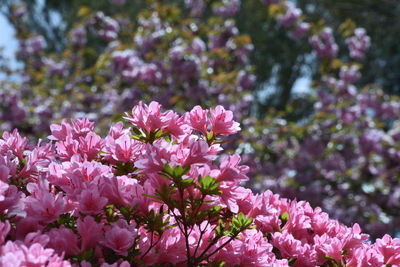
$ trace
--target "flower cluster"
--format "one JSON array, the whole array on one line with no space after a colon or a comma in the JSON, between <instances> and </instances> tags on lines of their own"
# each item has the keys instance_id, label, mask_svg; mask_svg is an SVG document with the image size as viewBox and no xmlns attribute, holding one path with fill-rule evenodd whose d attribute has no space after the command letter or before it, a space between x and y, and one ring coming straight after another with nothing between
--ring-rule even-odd
<instances>
[{"instance_id":1,"label":"flower cluster","mask_svg":"<svg viewBox=\"0 0 400 267\"><path fill-rule=\"evenodd\" d=\"M217 3L214 7L213 9L214 13L220 16L226 17L235 15L239 10L240 8L241 0L224 0L220 3Z\"/></svg>"},{"instance_id":2,"label":"flower cluster","mask_svg":"<svg viewBox=\"0 0 400 267\"><path fill-rule=\"evenodd\" d=\"M297 22L302 14L302 11L298 8L296 8L292 2L287 2L285 3L286 7L286 10L284 14L280 15L278 15L277 19L279 23L287 27L291 26Z\"/></svg>"},{"instance_id":3,"label":"flower cluster","mask_svg":"<svg viewBox=\"0 0 400 267\"><path fill-rule=\"evenodd\" d=\"M120 27L117 21L110 17L106 16L105 16L103 12L99 12L97 13L96 13L92 20L90 24L94 27L99 36L108 41L110 41L115 40L118 36L118 34Z\"/></svg>"},{"instance_id":4,"label":"flower cluster","mask_svg":"<svg viewBox=\"0 0 400 267\"><path fill-rule=\"evenodd\" d=\"M17 53L19 57L31 57L35 55L37 55L41 52L43 52L47 45L45 39L41 36L35 36L22 41L21 39L20 44L19 50Z\"/></svg>"},{"instance_id":5,"label":"flower cluster","mask_svg":"<svg viewBox=\"0 0 400 267\"><path fill-rule=\"evenodd\" d=\"M94 133L94 123L86 119L66 121L51 126L51 143L32 145L16 131L4 133L0 143L0 262L2 266L96 266L163 265L167 264L195 266L202 264L253 266L318 266L324 265L349 266L376 266L385 264L395 266L400 264L400 241L387 235L373 243L367 241L368 235L362 233L357 224L349 228L332 219L318 208L314 209L306 202L290 201L268 191L257 195L240 184L247 180L248 167L240 164L240 158L237 154L220 156L221 143L241 128L233 119L233 114L220 106L205 110L198 106L181 116L173 111L163 111L156 101L148 105L141 103L125 116L131 127L125 129L122 122L113 125L105 139Z\"/></svg>"},{"instance_id":6,"label":"flower cluster","mask_svg":"<svg viewBox=\"0 0 400 267\"><path fill-rule=\"evenodd\" d=\"M310 37L309 41L315 52L319 57L326 58L332 58L336 57L338 50L338 46L335 42L332 29L330 28L324 28L318 35L314 35Z\"/></svg>"},{"instance_id":7,"label":"flower cluster","mask_svg":"<svg viewBox=\"0 0 400 267\"><path fill-rule=\"evenodd\" d=\"M344 83L348 83L350 84L354 83L360 79L361 77L361 75L359 67L357 65L353 65L347 66L345 65L340 68L339 76L341 81L342 80Z\"/></svg>"},{"instance_id":8,"label":"flower cluster","mask_svg":"<svg viewBox=\"0 0 400 267\"><path fill-rule=\"evenodd\" d=\"M300 39L310 32L311 26L309 23L304 21L302 16L304 11L296 7L294 3L288 1L270 0L262 0L261 2L265 5L270 6L270 13L273 15L277 22L289 30L289 36L295 39Z\"/></svg>"},{"instance_id":9,"label":"flower cluster","mask_svg":"<svg viewBox=\"0 0 400 267\"><path fill-rule=\"evenodd\" d=\"M370 45L370 38L367 34L365 29L363 28L356 28L354 31L354 35L345 40L349 48L350 52L350 56L355 59L359 59L363 58L367 50L369 49Z\"/></svg>"},{"instance_id":10,"label":"flower cluster","mask_svg":"<svg viewBox=\"0 0 400 267\"><path fill-rule=\"evenodd\" d=\"M339 47L335 40L332 28L327 25L323 25L323 29L317 22L314 26L312 22L306 22L304 19L303 12L300 8L296 7L294 3L286 0L281 1L277 0L263 0L260 2L269 7L270 12L279 24L283 25L284 27L288 28L290 36L295 39L299 39L307 35L309 36L309 42L314 52L318 57L325 58L335 58L337 55ZM370 38L364 28L355 28L353 34L353 35L345 39L345 40L350 52L350 57L356 60L362 59L370 46Z\"/></svg>"}]
</instances>

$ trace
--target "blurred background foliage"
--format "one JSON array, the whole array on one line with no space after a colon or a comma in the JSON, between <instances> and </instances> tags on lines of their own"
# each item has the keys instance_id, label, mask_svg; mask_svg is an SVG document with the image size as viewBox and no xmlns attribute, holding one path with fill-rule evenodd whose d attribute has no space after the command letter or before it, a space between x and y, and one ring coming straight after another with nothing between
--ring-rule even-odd
<instances>
[{"instance_id":1,"label":"blurred background foliage","mask_svg":"<svg viewBox=\"0 0 400 267\"><path fill-rule=\"evenodd\" d=\"M354 24L367 29L372 41L370 50L363 62L364 66L363 75L359 83L362 84L380 84L386 93L400 95L400 47L396 44L400 31L400 22L397 17L400 13L400 5L399 1L391 0L337 0L333 1L325 0L298 0L297 3L299 7L307 13L307 17L314 21L323 20L329 25L335 28L339 28L342 23L347 21Z\"/></svg>"},{"instance_id":2,"label":"blurred background foliage","mask_svg":"<svg viewBox=\"0 0 400 267\"><path fill-rule=\"evenodd\" d=\"M304 77L315 79L320 75L316 62L316 58L311 55L307 43L301 40L295 41L288 36L287 30L272 17L261 1L243 1L240 10L235 16L240 33L249 35L255 48L251 55L251 63L255 68L257 79L257 91L265 91L267 86L271 92L266 96L260 97L256 109L258 115L263 114L271 107L282 110L293 101L298 104L297 98L304 100L304 95L293 92L294 85L299 78ZM398 1L390 0L383 1L377 0L357 0L347 1L339 0L335 1L325 0L314 1L306 0L298 0L294 1L303 11L307 21L317 24L322 23L326 24L337 30L345 21L350 27L354 24L368 29L368 33L372 40L372 47L363 62L364 66L371 66L363 70L363 75L358 84L376 84L381 86L386 93L400 95L400 56L398 43L398 35L400 31L400 23L397 17L400 12L400 5ZM43 36L47 42L49 51L61 52L65 47L66 41L65 34L71 29L76 21L76 15L83 6L91 10L101 10L112 16L123 11L133 22L138 15L149 3L145 1L128 1L123 5L112 5L109 1L71 0L26 0L28 16L27 25L30 33L36 33ZM10 18L11 7L15 0L3 0L0 7L3 14ZM301 114L292 114L294 119L298 119L303 114L309 114L312 105L303 103L301 107L295 110ZM199 18L205 22L213 14L209 12ZM183 1L162 1L168 3L183 6ZM19 27L18 21L11 21L14 27ZM211 6L216 1L207 1L207 5ZM346 44L342 42L337 43L342 47ZM89 46L96 47L94 43Z\"/></svg>"}]
</instances>

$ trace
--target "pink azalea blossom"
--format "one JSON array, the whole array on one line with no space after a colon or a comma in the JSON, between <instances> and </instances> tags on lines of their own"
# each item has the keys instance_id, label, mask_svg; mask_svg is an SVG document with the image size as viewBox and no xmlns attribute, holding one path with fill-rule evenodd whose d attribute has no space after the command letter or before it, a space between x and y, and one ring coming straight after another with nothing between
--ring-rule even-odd
<instances>
[{"instance_id":1,"label":"pink azalea blossom","mask_svg":"<svg viewBox=\"0 0 400 267\"><path fill-rule=\"evenodd\" d=\"M125 221L119 221L119 224L115 223L105 234L105 238L102 244L110 248L120 255L126 256L128 250L133 244L134 240L137 235L137 231L135 230L134 225L128 226Z\"/></svg>"},{"instance_id":2,"label":"pink azalea blossom","mask_svg":"<svg viewBox=\"0 0 400 267\"><path fill-rule=\"evenodd\" d=\"M187 115L190 124L192 128L201 132L204 134L207 134L209 121L208 120L208 110L204 110L199 106L195 106Z\"/></svg>"},{"instance_id":3,"label":"pink azalea blossom","mask_svg":"<svg viewBox=\"0 0 400 267\"><path fill-rule=\"evenodd\" d=\"M214 133L216 135L229 135L234 134L240 130L239 123L234 121L233 119L233 115L232 111L226 111L223 106L218 106L214 109L210 109L211 116L210 120L211 124L211 129Z\"/></svg>"},{"instance_id":4,"label":"pink azalea blossom","mask_svg":"<svg viewBox=\"0 0 400 267\"><path fill-rule=\"evenodd\" d=\"M103 236L102 230L103 226L101 223L96 223L92 216L87 216L82 219L81 217L77 222L77 230L79 234L81 237L81 251L85 251L89 249L94 248L99 241L102 240Z\"/></svg>"}]
</instances>

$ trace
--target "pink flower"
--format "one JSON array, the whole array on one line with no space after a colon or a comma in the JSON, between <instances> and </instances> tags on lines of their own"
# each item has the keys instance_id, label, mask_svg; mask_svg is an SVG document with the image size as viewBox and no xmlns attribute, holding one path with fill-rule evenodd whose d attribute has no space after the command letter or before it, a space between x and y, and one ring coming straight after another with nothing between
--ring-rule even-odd
<instances>
[{"instance_id":1,"label":"pink flower","mask_svg":"<svg viewBox=\"0 0 400 267\"><path fill-rule=\"evenodd\" d=\"M171 112L169 114L169 121L166 130L174 137L178 139L183 138L189 134L190 134L192 130L189 124L187 124L185 116L179 116L177 113Z\"/></svg>"},{"instance_id":2,"label":"pink flower","mask_svg":"<svg viewBox=\"0 0 400 267\"><path fill-rule=\"evenodd\" d=\"M9 232L11 228L9 221L1 222L0 220L0 246L3 245L7 235L8 235Z\"/></svg>"},{"instance_id":3,"label":"pink flower","mask_svg":"<svg viewBox=\"0 0 400 267\"><path fill-rule=\"evenodd\" d=\"M4 132L2 138L4 139L0 139L0 153L4 155L6 151L10 151L17 157L18 157L21 161L23 157L23 153L28 147L28 139L26 138L21 137L17 129L13 129L15 130L12 133L8 132Z\"/></svg>"},{"instance_id":4,"label":"pink flower","mask_svg":"<svg viewBox=\"0 0 400 267\"><path fill-rule=\"evenodd\" d=\"M273 246L269 243L267 238L263 237L262 233L256 230L247 230L241 234L239 238L232 241L213 257L213 260L220 261L224 261L230 266L236 265L241 266L274 266L279 267L288 266L287 260L277 260L275 254L272 252ZM219 243L225 242L222 239Z\"/></svg>"},{"instance_id":5,"label":"pink flower","mask_svg":"<svg viewBox=\"0 0 400 267\"><path fill-rule=\"evenodd\" d=\"M63 160L68 160L72 158L72 156L79 154L79 143L78 141L73 139L71 136L67 136L66 140L64 141L60 141L56 143L56 147L58 154L61 158Z\"/></svg>"},{"instance_id":6,"label":"pink flower","mask_svg":"<svg viewBox=\"0 0 400 267\"><path fill-rule=\"evenodd\" d=\"M149 252L143 259L146 265L153 265L158 262L169 262L172 264L177 264L185 260L186 254L184 237L178 228L173 228L165 231L160 240L154 248L149 251ZM151 235L141 227L140 232L139 248L142 253L148 250L151 240Z\"/></svg>"},{"instance_id":7,"label":"pink flower","mask_svg":"<svg viewBox=\"0 0 400 267\"><path fill-rule=\"evenodd\" d=\"M164 129L167 127L173 113L173 111L161 112L161 106L159 103L152 101L149 106L141 102L132 109L132 115L126 114L127 116L125 119L146 132L147 133L153 132L159 129Z\"/></svg>"},{"instance_id":8,"label":"pink flower","mask_svg":"<svg viewBox=\"0 0 400 267\"><path fill-rule=\"evenodd\" d=\"M314 239L316 250L321 264L326 261L326 256L328 256L337 262L341 262L342 258L343 248L343 243L339 239L335 237L331 238L326 234L321 235L323 236L315 236Z\"/></svg>"},{"instance_id":9,"label":"pink flower","mask_svg":"<svg viewBox=\"0 0 400 267\"><path fill-rule=\"evenodd\" d=\"M244 165L239 166L240 161L241 159L239 155L235 154L230 156L225 156L222 161L220 167L221 173L217 176L218 181L231 181L238 185L242 182L248 181L250 179L245 174L249 171L249 167Z\"/></svg>"},{"instance_id":10,"label":"pink flower","mask_svg":"<svg viewBox=\"0 0 400 267\"><path fill-rule=\"evenodd\" d=\"M89 119L85 118L81 118L83 119L77 119L71 120L72 128L72 133L74 138L76 139L80 137L84 137L91 132L93 132L94 128L94 122L89 121Z\"/></svg>"},{"instance_id":11,"label":"pink flower","mask_svg":"<svg viewBox=\"0 0 400 267\"><path fill-rule=\"evenodd\" d=\"M7 267L14 267L37 266L66 267L70 267L72 265L68 262L62 260L62 258L55 254L53 249L48 248L44 248L40 243L35 243L28 247L22 244L13 243L12 241L8 241L1 249L0 258L0 266Z\"/></svg>"},{"instance_id":12,"label":"pink flower","mask_svg":"<svg viewBox=\"0 0 400 267\"><path fill-rule=\"evenodd\" d=\"M297 8L290 2L285 2L286 9L285 14L279 15L278 14L277 20L278 22L286 27L289 27L296 23L299 18L302 14L302 13L301 9Z\"/></svg>"},{"instance_id":13,"label":"pink flower","mask_svg":"<svg viewBox=\"0 0 400 267\"><path fill-rule=\"evenodd\" d=\"M0 201L4 201L6 198L6 196L5 195L10 186L8 185L9 184L2 181L0 181Z\"/></svg>"},{"instance_id":14,"label":"pink flower","mask_svg":"<svg viewBox=\"0 0 400 267\"><path fill-rule=\"evenodd\" d=\"M261 195L250 195L250 197L239 200L240 211L245 213L248 217L254 218L254 222L259 230L265 233L276 231L280 228L280 223L279 216L281 212L278 205L274 201L274 196L269 190ZM250 207L245 207L250 204Z\"/></svg>"},{"instance_id":15,"label":"pink flower","mask_svg":"<svg viewBox=\"0 0 400 267\"><path fill-rule=\"evenodd\" d=\"M52 229L47 233L49 237L49 241L48 246L54 249L60 256L64 253L68 256L77 255L80 251L79 247L78 246L78 238L76 234L70 229L63 226L59 227L61 228L54 228Z\"/></svg>"},{"instance_id":16,"label":"pink flower","mask_svg":"<svg viewBox=\"0 0 400 267\"><path fill-rule=\"evenodd\" d=\"M278 248L282 257L287 258L296 258L301 257L301 255L305 252L301 241L294 238L291 234L286 231L282 232L276 232L272 234L272 243L274 247Z\"/></svg>"},{"instance_id":17,"label":"pink flower","mask_svg":"<svg viewBox=\"0 0 400 267\"><path fill-rule=\"evenodd\" d=\"M65 212L65 202L62 193L54 194L47 191L46 192L44 188L36 187L29 183L28 190L33 194L25 199L25 209L28 215L35 219L44 223L50 223L58 219L58 216Z\"/></svg>"},{"instance_id":18,"label":"pink flower","mask_svg":"<svg viewBox=\"0 0 400 267\"><path fill-rule=\"evenodd\" d=\"M10 170L7 166L3 165L0 165L0 181L7 182L10 172Z\"/></svg>"},{"instance_id":19,"label":"pink flower","mask_svg":"<svg viewBox=\"0 0 400 267\"><path fill-rule=\"evenodd\" d=\"M115 140L124 135L128 135L129 133L129 129L124 129L124 126L122 122L117 122L116 124L112 125L110 129L107 138L106 136L106 140L110 139L110 138Z\"/></svg>"},{"instance_id":20,"label":"pink flower","mask_svg":"<svg viewBox=\"0 0 400 267\"><path fill-rule=\"evenodd\" d=\"M79 153L86 156L87 160L91 160L95 158L101 150L103 148L104 142L101 137L94 133L95 132L90 132L84 137L80 137L79 142Z\"/></svg>"},{"instance_id":21,"label":"pink flower","mask_svg":"<svg viewBox=\"0 0 400 267\"><path fill-rule=\"evenodd\" d=\"M74 156L70 162L65 162L62 166L62 170L56 170L59 173L49 172L57 177L51 177L51 181L62 188L71 197L78 199L78 196L83 189L87 187L90 183L97 184L103 179L110 179L113 175L110 166L107 166L95 161L85 161L81 162Z\"/></svg>"},{"instance_id":22,"label":"pink flower","mask_svg":"<svg viewBox=\"0 0 400 267\"><path fill-rule=\"evenodd\" d=\"M210 109L211 117L210 119L211 123L211 129L215 134L216 135L229 135L234 134L240 130L239 123L234 121L233 119L233 115L232 111L226 111L223 106L218 106L214 109Z\"/></svg>"},{"instance_id":23,"label":"pink flower","mask_svg":"<svg viewBox=\"0 0 400 267\"><path fill-rule=\"evenodd\" d=\"M50 128L52 135L48 136L48 139L52 140L61 141L65 141L68 135L69 137L72 133L72 128L70 124L65 120L63 120L60 125L56 124L52 124L51 123Z\"/></svg>"},{"instance_id":24,"label":"pink flower","mask_svg":"<svg viewBox=\"0 0 400 267\"><path fill-rule=\"evenodd\" d=\"M381 239L377 239L376 242L374 246L377 251L384 257L384 263L388 265L400 265L400 239L398 238L394 238L394 239L388 235L384 235Z\"/></svg>"},{"instance_id":25,"label":"pink flower","mask_svg":"<svg viewBox=\"0 0 400 267\"><path fill-rule=\"evenodd\" d=\"M30 217L26 217L16 222L16 226L15 237L17 239L26 239L27 235L30 233L37 232L44 228L42 227L44 226L40 225L38 220Z\"/></svg>"},{"instance_id":26,"label":"pink flower","mask_svg":"<svg viewBox=\"0 0 400 267\"><path fill-rule=\"evenodd\" d=\"M24 245L29 246L30 246L35 243L39 243L40 244L44 247L48 244L50 239L48 235L46 234L42 234L40 230L39 230L35 232L31 232L26 235L24 239Z\"/></svg>"},{"instance_id":27,"label":"pink flower","mask_svg":"<svg viewBox=\"0 0 400 267\"><path fill-rule=\"evenodd\" d=\"M108 139L105 145L105 149L106 157L114 161L125 162L131 162L135 160L140 155L143 148L143 143L132 138L128 134L124 134L115 139Z\"/></svg>"},{"instance_id":28,"label":"pink flower","mask_svg":"<svg viewBox=\"0 0 400 267\"><path fill-rule=\"evenodd\" d=\"M356 267L365 267L380 266L384 266L383 257L374 249L367 245L363 245L365 246L356 249L351 259L347 262L347 266Z\"/></svg>"},{"instance_id":29,"label":"pink flower","mask_svg":"<svg viewBox=\"0 0 400 267\"><path fill-rule=\"evenodd\" d=\"M46 173L48 165L54 160L55 154L54 148L51 144L47 144L41 147L39 143L38 146L33 149L25 158L26 162L22 170L19 172L18 177L25 178L29 178L29 180L36 179L37 176L42 173Z\"/></svg>"},{"instance_id":30,"label":"pink flower","mask_svg":"<svg viewBox=\"0 0 400 267\"><path fill-rule=\"evenodd\" d=\"M346 39L346 43L348 46L350 53L350 57L351 57L358 60L363 58L370 47L371 43L371 39L367 34L366 30L363 28L356 28L354 31L354 35Z\"/></svg>"},{"instance_id":31,"label":"pink flower","mask_svg":"<svg viewBox=\"0 0 400 267\"><path fill-rule=\"evenodd\" d=\"M18 190L16 186L12 185L10 185L1 181L0 182L0 214L5 214L6 210L10 215L15 212L18 213L18 208L19 210L22 203L22 201L23 193Z\"/></svg>"},{"instance_id":32,"label":"pink flower","mask_svg":"<svg viewBox=\"0 0 400 267\"><path fill-rule=\"evenodd\" d=\"M147 144L145 148L145 153L143 153L141 157L135 162L135 167L138 168L144 172L151 173L157 173L162 170L164 165L167 161L160 156L161 152L162 151L158 148Z\"/></svg>"},{"instance_id":33,"label":"pink flower","mask_svg":"<svg viewBox=\"0 0 400 267\"><path fill-rule=\"evenodd\" d=\"M310 28L311 28L309 23L304 22L300 22L296 24L293 31L290 34L291 37L295 39L299 39L303 37L309 32Z\"/></svg>"},{"instance_id":34,"label":"pink flower","mask_svg":"<svg viewBox=\"0 0 400 267\"><path fill-rule=\"evenodd\" d=\"M106 231L105 236L105 240L101 243L105 246L110 248L120 255L127 256L128 252L127 252L129 248L133 245L134 240L137 235L137 231L134 226L128 226L125 221L120 220L119 223L114 223L110 230Z\"/></svg>"},{"instance_id":35,"label":"pink flower","mask_svg":"<svg viewBox=\"0 0 400 267\"><path fill-rule=\"evenodd\" d=\"M228 207L230 211L234 213L238 213L239 209L239 207L238 202L242 199L243 199L247 198L250 193L251 195L251 190L240 186L236 186L234 183L230 182L224 182L220 184L219 189L222 192L220 196L219 194L220 201L222 206Z\"/></svg>"},{"instance_id":36,"label":"pink flower","mask_svg":"<svg viewBox=\"0 0 400 267\"><path fill-rule=\"evenodd\" d=\"M326 58L334 58L336 55L338 51L338 46L335 42L332 29L328 27L325 27L319 34L311 36L309 39L309 41L314 51L319 57Z\"/></svg>"},{"instance_id":37,"label":"pink flower","mask_svg":"<svg viewBox=\"0 0 400 267\"><path fill-rule=\"evenodd\" d=\"M304 238L309 238L309 230L313 228L311 228L311 219L306 213L307 211L305 205L309 205L308 203L300 202L293 201L290 206L288 212L288 219L286 223L283 228L292 234L296 238L300 240ZM310 207L311 211L312 213L312 209Z\"/></svg>"},{"instance_id":38,"label":"pink flower","mask_svg":"<svg viewBox=\"0 0 400 267\"><path fill-rule=\"evenodd\" d=\"M87 214L95 215L101 213L103 209L103 207L107 204L108 200L107 198L101 196L96 186L92 186L88 188L83 190L80 195L79 202L79 209L82 213Z\"/></svg>"},{"instance_id":39,"label":"pink flower","mask_svg":"<svg viewBox=\"0 0 400 267\"><path fill-rule=\"evenodd\" d=\"M205 141L201 140L197 140L191 139L188 145L182 145L177 148L176 156L171 157L171 159L176 161L184 167L190 167L191 165L211 162L209 161L213 159L213 155L209 155L209 146Z\"/></svg>"},{"instance_id":40,"label":"pink flower","mask_svg":"<svg viewBox=\"0 0 400 267\"><path fill-rule=\"evenodd\" d=\"M201 132L206 135L208 130L207 131L208 125L208 117L207 119L208 114L208 110L203 110L200 106L196 106L188 113L186 113L187 118L188 116L188 121L192 128Z\"/></svg>"},{"instance_id":41,"label":"pink flower","mask_svg":"<svg viewBox=\"0 0 400 267\"><path fill-rule=\"evenodd\" d=\"M103 225L100 223L96 223L92 216L86 216L86 217L78 219L77 224L77 230L81 237L81 251L85 251L89 249L94 248L98 242L102 239L103 235L102 231Z\"/></svg>"}]
</instances>

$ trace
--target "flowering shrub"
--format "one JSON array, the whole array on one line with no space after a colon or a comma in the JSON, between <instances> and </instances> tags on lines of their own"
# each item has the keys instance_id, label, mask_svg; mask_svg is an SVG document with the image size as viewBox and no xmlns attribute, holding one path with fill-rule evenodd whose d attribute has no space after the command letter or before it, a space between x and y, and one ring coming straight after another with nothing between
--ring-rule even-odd
<instances>
[{"instance_id":1,"label":"flowering shrub","mask_svg":"<svg viewBox=\"0 0 400 267\"><path fill-rule=\"evenodd\" d=\"M198 106L181 116L170 110L164 112L156 101L147 105L140 103L124 118L131 124L127 129L122 122L114 123L105 139L94 133L94 123L86 119L73 120L51 125L50 143L39 142L33 146L16 130L4 133L0 143L0 234L0 262L2 266L97 266L164 265L258 266L378 266L385 264L395 266L400 264L400 241L387 235L373 243L367 241L368 235L362 233L357 223L349 228L332 219L319 208L313 209L307 202L284 199L268 191L258 195L240 185L247 180L248 167L241 165L239 155L218 155L226 138L240 130L239 124L232 120L234 114L220 106L206 111Z\"/></svg>"},{"instance_id":2,"label":"flowering shrub","mask_svg":"<svg viewBox=\"0 0 400 267\"><path fill-rule=\"evenodd\" d=\"M175 106L177 110L185 110L188 105L221 105L232 110L236 119L245 122L245 135L235 135L235 141L224 146L232 152L238 145L257 180L250 183L257 190L272 189L284 196L307 200L314 206L320 206L333 217L345 223L357 222L375 238L388 229L393 235L398 232L399 203L398 174L398 99L385 96L378 90L374 93L356 89L353 85L361 78L362 60L370 45L366 30L350 25L336 30L310 18L292 2L279 0L263 0L267 13L276 20L278 26L285 28L294 43L309 42L309 50L318 57L317 97L313 115L295 124L282 119L290 116L290 112L254 122L248 117L250 104L261 106L265 103L252 102L256 80L249 65L249 54L253 47L248 36L240 34L233 17L244 3L238 0L217 1L186 0L165 2L153 0L132 20L125 8L130 3L119 0L109 0L114 6L106 13L86 7L80 9L66 37L65 46L60 53L50 53L44 38L27 31L24 27L24 5L17 5L13 16L20 45L17 55L23 64L20 81L13 85L5 84L0 86L0 128L11 131L15 126L27 136L46 136L51 121L60 121L65 117L80 118L84 116L97 123L100 134L107 132L110 122L120 119L120 114L140 99L155 99L168 107ZM205 116L201 109L196 108L192 127L207 136L208 131L204 124ZM73 153L85 148L74 145L70 148ZM215 127L214 134L225 134L222 126L219 133ZM140 125L148 131L149 126Z\"/></svg>"}]
</instances>

